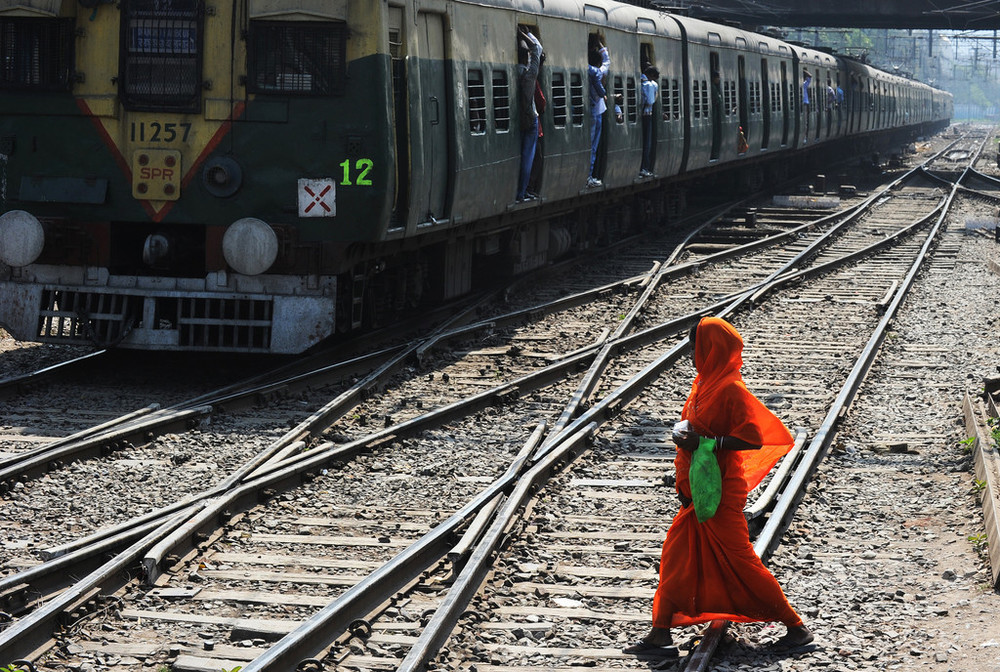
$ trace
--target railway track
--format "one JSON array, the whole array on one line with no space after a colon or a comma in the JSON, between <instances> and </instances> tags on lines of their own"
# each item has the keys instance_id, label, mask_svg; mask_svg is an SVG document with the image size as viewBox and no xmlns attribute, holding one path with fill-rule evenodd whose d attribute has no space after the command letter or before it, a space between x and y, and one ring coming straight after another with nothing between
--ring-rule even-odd
<instances>
[{"instance_id":1,"label":"railway track","mask_svg":"<svg viewBox=\"0 0 1000 672\"><path fill-rule=\"evenodd\" d=\"M176 537L174 547L143 556L147 580L155 585L115 599L97 597L92 589L70 596L57 609L52 601L41 600L31 618L47 609L72 620L74 614L81 619L72 629L83 636L75 645L64 639L55 651L69 656L86 642L110 641L107 631L121 633L120 644L104 643L98 648L108 655L147 661L174 654L174 669L196 669L206 657L224 665L250 663L246 669L264 669L270 655L286 661L301 655L301 650L283 637L275 647L265 648L264 644L288 632L318 606L329 603L335 591L340 593L341 612L332 616L334 626L327 625L323 635L310 634L311 646L323 651L331 641L329 630L341 629L346 647L334 653L343 665L397 665L404 656L397 655L410 646L433 656L437 643L420 641L423 623L450 601L447 589L461 568L473 565L461 554L440 553L454 546L456 536L475 519L475 512L492 508L489 503L497 497L507 498L495 508L517 513L522 503L515 503L513 486L519 464L534 474L535 486L522 486L528 492L575 453L584 449L584 439L595 431L591 423L605 422L619 414L621 405L630 402L646 410L648 416L632 418L627 413L601 429L601 436L634 436L638 426L653 445L680 411L657 398L655 413L649 407L648 390L624 392L618 381L638 378L642 387L655 378L655 387L681 394L672 403L682 402L691 374L671 367L684 347L677 335L663 343L663 334L679 335L698 313L683 312L683 305L674 300L673 316L679 316L671 326L647 329L629 342L626 329L605 328L597 339L600 347L566 339L558 350L530 350L540 356L528 358L523 347L512 353L508 344L502 352L481 352L460 341L451 350L473 355L449 366L477 373L460 375L455 369L443 368L434 376L446 384L437 394L436 405L444 409L478 387L490 392L469 415L440 414L448 417L448 424L430 430L425 422L414 423L423 433L419 443L399 428L428 414L419 412L431 396L424 391L402 392L391 407L371 405L357 408L341 425L333 424L303 443L309 450L296 456L291 452L271 455L281 461L256 465L224 507L207 503L204 510L214 512L184 526L187 542ZM771 243L770 251L774 270L761 277L736 277L694 293L699 311L718 311L718 298L746 301L752 296L762 307L767 305L764 295L750 292L762 290L767 276L777 280L783 268L802 262L823 244L832 258L838 245L843 253L859 254L861 242L873 237L871 233L824 235L845 223L813 226L823 232L794 231L794 246ZM829 299L832 289L822 289L784 301L799 304L805 322L830 311L831 329L853 321L859 305L887 307L879 300L889 295L886 278L905 278L905 261L881 260L870 262L877 272L871 285L852 288L852 301ZM585 363L593 366L587 374L559 378L562 382L532 391L503 395L510 378L525 377L527 369L554 369L573 352L578 352L569 373L579 372ZM608 364L598 363L597 351L613 351L616 347L629 352L629 364L603 376L605 390L594 394L595 384L586 379L595 379ZM808 350L822 361L815 366L831 365L830 374L844 375L843 355L828 351L830 333L811 334L823 342ZM677 291L674 285L667 292L643 290L643 308L630 307L615 301L602 303L596 313L647 315L647 305L656 304L654 296ZM826 390L790 388L771 400L788 420L783 404L792 414L801 400L830 393ZM533 343L548 343L553 326L542 322L513 338ZM701 258L689 266L704 276L708 267L713 275L724 278L725 250L712 261ZM385 592L392 581L403 587L416 581L403 596L354 597L376 583ZM295 548L296 564L306 571L294 572L283 566L290 561L266 552L268 548ZM428 492L411 493L406 486L416 477L440 480L440 487L428 487ZM24 618L0 634L0 648L18 632L35 627ZM349 469L332 470L332 466L350 458L350 445L358 444L371 453L354 458ZM551 419L557 433L533 439L538 417ZM6 583L8 597L29 593L23 577L15 577ZM670 456L659 449L646 466L657 473L670 470L663 464ZM830 288L839 288L863 274L854 266L850 271L842 271ZM389 615L384 621L355 622L366 613L360 605ZM545 367L535 362L523 369L506 362L511 359L555 360L556 364ZM135 623L154 621L157 637L136 633ZM813 278L804 273L793 276L801 284L823 282L834 270ZM920 245L901 243L892 251L903 259ZM770 343L738 323L750 343ZM390 557L401 559L391 570L371 563ZM383 424L380 432L357 431L362 417L367 425ZM233 641L233 632L253 635L237 639L242 646L219 645L219 641ZM864 330L854 324L843 337L863 338ZM308 485L279 495L284 486L306 480ZM265 493L270 497L260 509L248 505ZM603 510L620 497L596 497ZM508 526L520 525L512 520L492 536L498 543ZM800 413L815 426L815 411L799 409ZM599 463L582 467L594 474L607 466ZM583 403L578 409L564 403L567 397ZM663 274L649 273L648 289ZM631 489L655 487L655 483L626 485ZM228 521L221 530L215 523L219 515ZM820 331L809 326L799 326L803 334ZM436 550L416 548L422 539ZM471 554L489 555L480 544ZM458 424L469 425L461 440ZM732 262L734 267L749 266L745 260ZM272 565L284 568L280 572L262 569ZM372 651L385 653L381 664ZM602 400L587 408L592 396ZM186 646L170 646L175 641L189 642ZM908 199L919 202L934 200L926 197ZM292 618L273 619L275 613L284 616L291 614ZM372 548L382 553L373 561ZM551 526L546 516L540 528ZM622 459L621 470L632 462ZM783 374L794 380L796 371ZM504 359L504 371L495 362ZM585 540L575 530L577 542ZM389 446L393 457L384 456ZM491 441L500 449L491 451ZM135 554L126 566L135 564ZM414 564L423 566L414 574ZM619 522L629 517L613 517Z\"/></svg>"}]
</instances>

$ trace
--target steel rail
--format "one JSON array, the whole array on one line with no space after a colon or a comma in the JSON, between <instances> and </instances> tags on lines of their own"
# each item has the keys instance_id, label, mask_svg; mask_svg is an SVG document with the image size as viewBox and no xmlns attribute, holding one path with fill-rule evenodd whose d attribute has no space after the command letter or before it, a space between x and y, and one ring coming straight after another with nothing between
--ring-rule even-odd
<instances>
[{"instance_id":1,"label":"steel rail","mask_svg":"<svg viewBox=\"0 0 1000 672\"><path fill-rule=\"evenodd\" d=\"M964 186L959 186L959 192L965 195L969 196L982 198L987 200L1000 201L1000 193L989 193L969 188Z\"/></svg>"},{"instance_id":2,"label":"steel rail","mask_svg":"<svg viewBox=\"0 0 1000 672\"><path fill-rule=\"evenodd\" d=\"M1000 187L1000 178L986 174L971 167L968 172L970 175L999 187Z\"/></svg>"},{"instance_id":3,"label":"steel rail","mask_svg":"<svg viewBox=\"0 0 1000 672\"><path fill-rule=\"evenodd\" d=\"M521 478L497 515L483 539L477 544L471 556L455 580L442 605L438 607L413 646L397 668L397 672L413 672L426 669L428 661L433 658L452 632L455 624L465 611L492 565L494 556L512 522L516 520L528 501L542 485L574 458L574 451L591 436L597 427L597 423L590 423L571 435L563 434L561 440L550 450ZM269 661L266 655L252 662L246 669L252 672L268 670Z\"/></svg>"},{"instance_id":4,"label":"steel rail","mask_svg":"<svg viewBox=\"0 0 1000 672\"><path fill-rule=\"evenodd\" d=\"M223 411L224 407L284 391L299 389L335 378L347 377L361 370L368 370L400 350L403 346L391 348L288 378L255 384L261 378L272 374L264 374L244 382L164 408L150 411L142 409L34 450L6 457L0 464L0 492L11 483L38 477L70 460L106 454L134 442L147 441L156 435L188 427L201 418Z\"/></svg>"},{"instance_id":5,"label":"steel rail","mask_svg":"<svg viewBox=\"0 0 1000 672\"><path fill-rule=\"evenodd\" d=\"M295 669L303 659L311 658L327 648L361 616L370 612L401 589L435 562L446 556L456 532L482 509L492 504L498 497L506 496L519 480L520 474L543 431L541 425L521 450L506 472L461 509L315 614L243 669Z\"/></svg>"},{"instance_id":6,"label":"steel rail","mask_svg":"<svg viewBox=\"0 0 1000 672\"><path fill-rule=\"evenodd\" d=\"M44 367L36 371L27 374L0 379L0 399L5 399L11 396L19 389L32 386L56 375L65 373L65 369L72 368L88 363L105 355L108 351L102 349L85 355Z\"/></svg>"},{"instance_id":7,"label":"steel rail","mask_svg":"<svg viewBox=\"0 0 1000 672\"><path fill-rule=\"evenodd\" d=\"M13 454L0 456L0 468L9 466L44 453L58 447L88 438L94 435L99 434L122 424L131 422L139 418L144 418L149 414L160 410L160 404L152 404L144 408L129 413L120 417L83 430L66 437L58 439L37 448Z\"/></svg>"},{"instance_id":8,"label":"steel rail","mask_svg":"<svg viewBox=\"0 0 1000 672\"><path fill-rule=\"evenodd\" d=\"M557 362L510 382L444 406L407 421L381 430L363 438L340 445L330 442L320 444L309 451L290 456L280 462L262 465L260 469L249 475L244 483L259 490L278 488L292 472L300 480L284 488L298 486L304 474L344 461L365 450L370 450L467 415L490 406L501 404L528 391L539 389L564 378L567 374L585 365L595 354L597 346L590 346L564 360ZM238 488L220 496L204 511L197 525L183 528L148 554L143 563L147 573L146 580L153 581L160 574L163 561L170 555L182 556L194 548L197 536L205 536L218 526L218 519L226 519L225 513L236 507L244 494L242 488Z\"/></svg>"},{"instance_id":9,"label":"steel rail","mask_svg":"<svg viewBox=\"0 0 1000 672\"><path fill-rule=\"evenodd\" d=\"M85 577L34 611L28 616L12 624L0 633L0 662L28 657L47 643L59 622L61 615L98 594L110 594L116 591L121 584L122 575L126 575L149 545L150 541L161 537L183 521L188 512L183 512L164 522L144 537L116 555L113 560L98 567Z\"/></svg>"}]
</instances>

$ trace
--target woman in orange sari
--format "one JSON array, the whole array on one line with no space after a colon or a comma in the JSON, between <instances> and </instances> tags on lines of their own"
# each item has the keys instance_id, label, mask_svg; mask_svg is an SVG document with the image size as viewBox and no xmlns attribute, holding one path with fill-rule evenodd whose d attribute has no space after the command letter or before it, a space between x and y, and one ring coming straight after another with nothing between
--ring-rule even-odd
<instances>
[{"instance_id":1,"label":"woman in orange sari","mask_svg":"<svg viewBox=\"0 0 1000 672\"><path fill-rule=\"evenodd\" d=\"M791 435L779 419L746 388L741 375L743 341L736 329L722 318L706 317L692 330L691 341L697 374L681 415L690 425L688 432L675 428L674 439L679 447L675 461L677 491L683 505L671 524L662 548L659 585L654 597L652 630L641 640L624 651L631 654L662 649L665 655L677 655L672 646L671 628L724 619L737 622L782 621L788 631L774 646L785 650L810 643L814 637L788 602L778 584L753 550L743 510L750 492L794 443ZM692 454L701 436L714 437L722 481L722 497L715 515L701 523L696 516L688 475Z\"/></svg>"}]
</instances>

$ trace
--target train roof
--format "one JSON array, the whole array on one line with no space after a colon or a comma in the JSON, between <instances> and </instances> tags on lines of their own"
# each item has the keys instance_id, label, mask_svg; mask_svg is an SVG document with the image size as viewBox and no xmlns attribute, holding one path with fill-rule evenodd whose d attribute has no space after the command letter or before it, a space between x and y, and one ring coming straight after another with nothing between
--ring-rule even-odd
<instances>
[{"instance_id":1,"label":"train roof","mask_svg":"<svg viewBox=\"0 0 1000 672\"><path fill-rule=\"evenodd\" d=\"M828 69L845 69L880 81L937 89L921 82L886 72L868 64L823 50L784 41L776 37L703 20L640 7L611 0L588 0L582 3L578 0L454 0L462 3L494 8L519 13L581 22L613 30L632 31L669 38L678 38L682 27L688 39L697 44L746 49L758 53L794 57L805 67Z\"/></svg>"}]
</instances>

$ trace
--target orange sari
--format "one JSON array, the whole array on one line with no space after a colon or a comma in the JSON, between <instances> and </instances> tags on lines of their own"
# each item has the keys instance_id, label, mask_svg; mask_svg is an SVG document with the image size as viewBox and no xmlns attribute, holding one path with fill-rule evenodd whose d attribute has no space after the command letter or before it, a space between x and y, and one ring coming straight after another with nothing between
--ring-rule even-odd
<instances>
[{"instance_id":1,"label":"orange sari","mask_svg":"<svg viewBox=\"0 0 1000 672\"><path fill-rule=\"evenodd\" d=\"M740 622L779 621L792 628L803 623L753 549L743 511L749 493L793 445L793 438L782 422L745 387L741 375L743 340L735 328L720 318L706 317L699 322L696 339L695 364L698 373L681 415L703 436L735 436L762 449L747 451L717 450L722 480L722 499L714 518L699 524L693 506L684 506L673 520L662 548L659 585L653 600L653 627L664 628L689 625L720 619ZM691 496L688 474L691 454L679 448L675 461L677 490L687 498Z\"/></svg>"}]
</instances>

